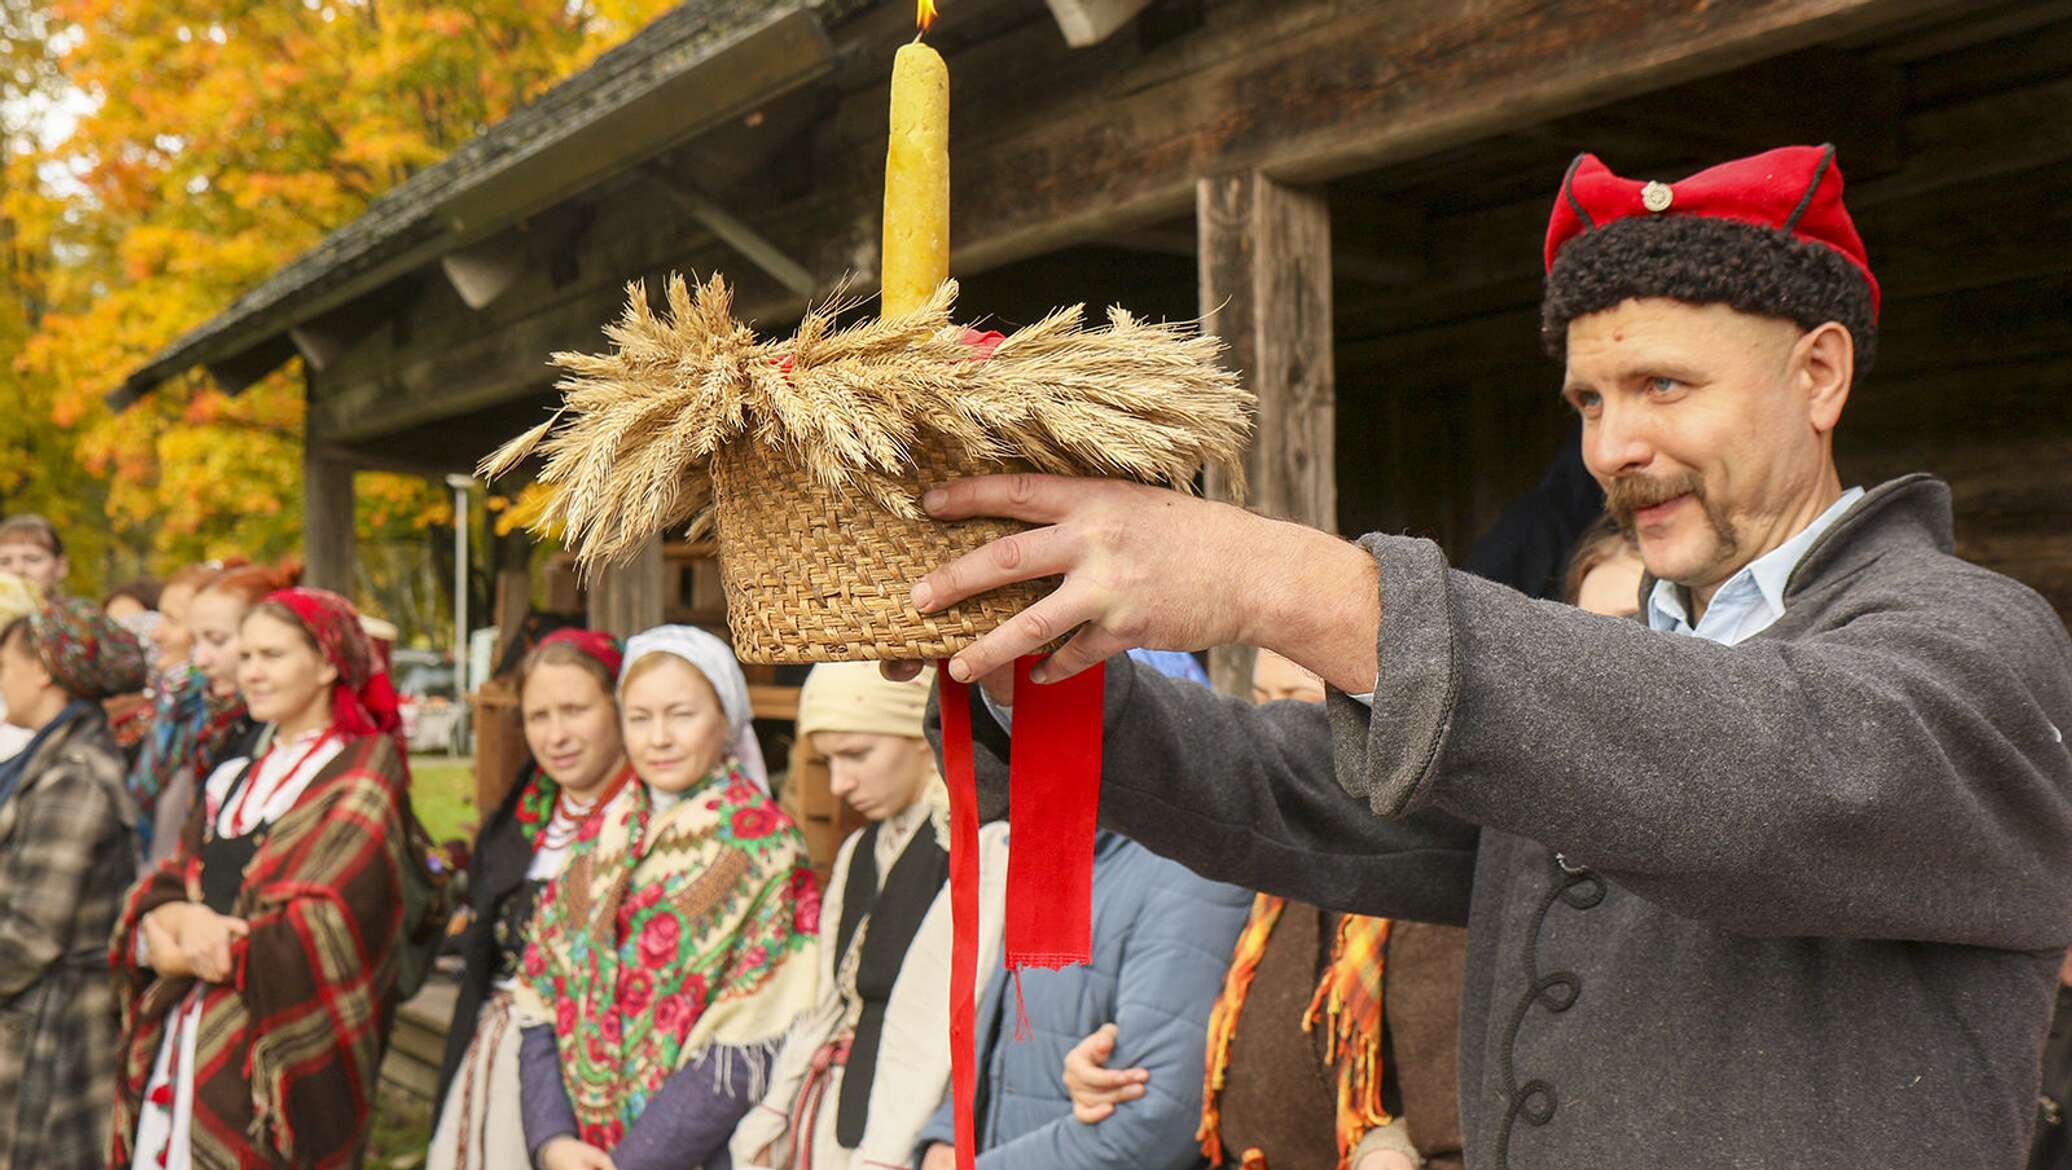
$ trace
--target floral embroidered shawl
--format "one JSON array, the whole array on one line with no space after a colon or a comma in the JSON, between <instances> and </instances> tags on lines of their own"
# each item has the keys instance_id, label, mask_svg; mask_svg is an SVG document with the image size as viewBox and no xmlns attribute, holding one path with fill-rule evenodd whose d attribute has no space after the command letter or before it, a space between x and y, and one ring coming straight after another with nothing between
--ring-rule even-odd
<instances>
[{"instance_id":1,"label":"floral embroidered shawl","mask_svg":"<svg viewBox=\"0 0 2072 1170\"><path fill-rule=\"evenodd\" d=\"M634 784L607 814L587 821L561 876L544 891L525 958L518 1007L525 1019L553 1022L565 1085L585 1142L610 1151L670 1074L720 1044L765 1055L814 999L819 897L803 838L786 814L731 759L666 810L656 811L648 787Z\"/></svg>"}]
</instances>

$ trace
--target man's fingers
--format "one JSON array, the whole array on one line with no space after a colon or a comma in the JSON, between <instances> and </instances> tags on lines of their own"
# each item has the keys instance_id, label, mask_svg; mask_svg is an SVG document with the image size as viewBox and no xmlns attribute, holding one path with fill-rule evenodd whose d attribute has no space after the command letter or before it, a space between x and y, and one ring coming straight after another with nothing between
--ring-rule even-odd
<instances>
[{"instance_id":1,"label":"man's fingers","mask_svg":"<svg viewBox=\"0 0 2072 1170\"><path fill-rule=\"evenodd\" d=\"M1088 626L1055 653L1036 665L1031 672L1031 681L1040 684L1052 684L1071 678L1092 666L1130 648L1128 641L1094 626Z\"/></svg>"},{"instance_id":2,"label":"man's fingers","mask_svg":"<svg viewBox=\"0 0 2072 1170\"><path fill-rule=\"evenodd\" d=\"M951 676L961 682L982 678L1005 667L1011 667L1018 657L1033 653L1087 620L1092 614L1085 590L1068 583L1009 620L955 656L950 663Z\"/></svg>"},{"instance_id":3,"label":"man's fingers","mask_svg":"<svg viewBox=\"0 0 2072 1170\"><path fill-rule=\"evenodd\" d=\"M1072 566L1076 545L1057 527L1045 527L1019 532L991 543L932 571L912 588L911 602L924 613L937 611L1009 583L1062 574Z\"/></svg>"},{"instance_id":4,"label":"man's fingers","mask_svg":"<svg viewBox=\"0 0 2072 1170\"><path fill-rule=\"evenodd\" d=\"M938 519L955 520L978 516L1018 519L1035 524L1052 524L1105 481L1033 474L1014 474L976 477L944 483L928 489L923 498L923 508Z\"/></svg>"}]
</instances>

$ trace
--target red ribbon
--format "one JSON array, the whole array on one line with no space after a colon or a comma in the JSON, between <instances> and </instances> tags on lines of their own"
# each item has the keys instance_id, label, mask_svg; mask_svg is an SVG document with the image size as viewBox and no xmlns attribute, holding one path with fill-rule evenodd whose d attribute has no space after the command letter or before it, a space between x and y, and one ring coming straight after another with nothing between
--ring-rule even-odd
<instances>
[{"instance_id":1,"label":"red ribbon","mask_svg":"<svg viewBox=\"0 0 2072 1170\"><path fill-rule=\"evenodd\" d=\"M1016 662L1016 703L1009 778L1012 821L1004 930L1005 965L1016 980L1018 1037L1026 1026L1020 1008L1020 972L1027 967L1055 968L1090 961L1092 867L1099 805L1104 667L1096 666L1064 682L1036 686L1027 677L1037 657L1024 657ZM950 794L950 870L953 928L950 1033L957 1170L972 1170L975 1159L975 991L978 942L978 828L969 687L950 678L947 659L938 667L946 779Z\"/></svg>"},{"instance_id":2,"label":"red ribbon","mask_svg":"<svg viewBox=\"0 0 2072 1170\"><path fill-rule=\"evenodd\" d=\"M947 659L938 666L946 780L950 798L950 866L953 942L949 1025L957 1170L973 1170L975 1155L975 1119L976 1055L974 1046L976 965L978 956L978 901L979 865L975 778L968 685L952 680Z\"/></svg>"}]
</instances>

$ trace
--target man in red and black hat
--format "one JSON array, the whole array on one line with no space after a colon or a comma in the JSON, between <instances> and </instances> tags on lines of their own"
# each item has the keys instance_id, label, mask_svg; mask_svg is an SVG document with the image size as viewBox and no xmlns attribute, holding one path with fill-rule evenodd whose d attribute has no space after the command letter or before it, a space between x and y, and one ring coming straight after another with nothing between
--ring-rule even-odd
<instances>
[{"instance_id":1,"label":"man in red and black hat","mask_svg":"<svg viewBox=\"0 0 2072 1170\"><path fill-rule=\"evenodd\" d=\"M1078 626L1044 670L1058 678L1108 658L1102 823L1212 877L1348 912L1466 923L1471 931L1460 1062L1467 1162L1474 1167L1855 1166L2014 1167L2024 1155L2058 958L2072 938L2072 644L2051 608L2024 586L1953 557L1949 490L1925 474L1844 491L1832 438L1875 345L1879 296L1829 148L1784 148L1672 182L1625 180L1586 156L1566 176L1549 225L1544 330L1583 428L1583 457L1644 554L1641 621L1619 621L1538 602L1449 569L1431 542L1374 534L1356 543L1141 485L1027 476L964 481L929 493L937 516L999 515L1039 524L918 582L916 603L932 609L1008 581L1063 575L1056 592L956 658L953 677L987 679L995 704L1009 702L1002 667ZM1300 704L1249 705L1169 683L1115 655L1128 646L1197 649L1223 642L1266 646L1332 683L1328 712ZM983 794L1004 793L1003 741L979 735Z\"/></svg>"}]
</instances>

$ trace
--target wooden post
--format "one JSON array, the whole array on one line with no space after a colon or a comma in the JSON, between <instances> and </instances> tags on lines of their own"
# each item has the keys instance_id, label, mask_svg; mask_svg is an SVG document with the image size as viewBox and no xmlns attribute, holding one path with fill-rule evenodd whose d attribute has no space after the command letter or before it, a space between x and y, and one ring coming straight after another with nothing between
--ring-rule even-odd
<instances>
[{"instance_id":1,"label":"wooden post","mask_svg":"<svg viewBox=\"0 0 2072 1170\"><path fill-rule=\"evenodd\" d=\"M625 565L607 567L599 572L589 592L588 623L591 628L607 630L622 637L627 637L661 623L664 615L665 567L660 536L649 540L631 562Z\"/></svg>"},{"instance_id":2,"label":"wooden post","mask_svg":"<svg viewBox=\"0 0 2072 1170\"><path fill-rule=\"evenodd\" d=\"M354 516L353 467L348 463L324 454L306 443L304 459L304 583L314 587L328 589L351 598L354 592Z\"/></svg>"},{"instance_id":3,"label":"wooden post","mask_svg":"<svg viewBox=\"0 0 2072 1170\"><path fill-rule=\"evenodd\" d=\"M1258 399L1255 432L1246 457L1247 504L1258 511L1333 532L1337 531L1331 232L1328 208L1322 192L1288 187L1257 170L1200 180L1197 191L1201 310L1205 329L1224 339L1227 363L1241 372L1246 386ZM1253 648L1229 646L1210 651L1211 676L1219 691L1249 696ZM1212 497L1229 499L1229 486L1212 473L1207 486Z\"/></svg>"}]
</instances>

